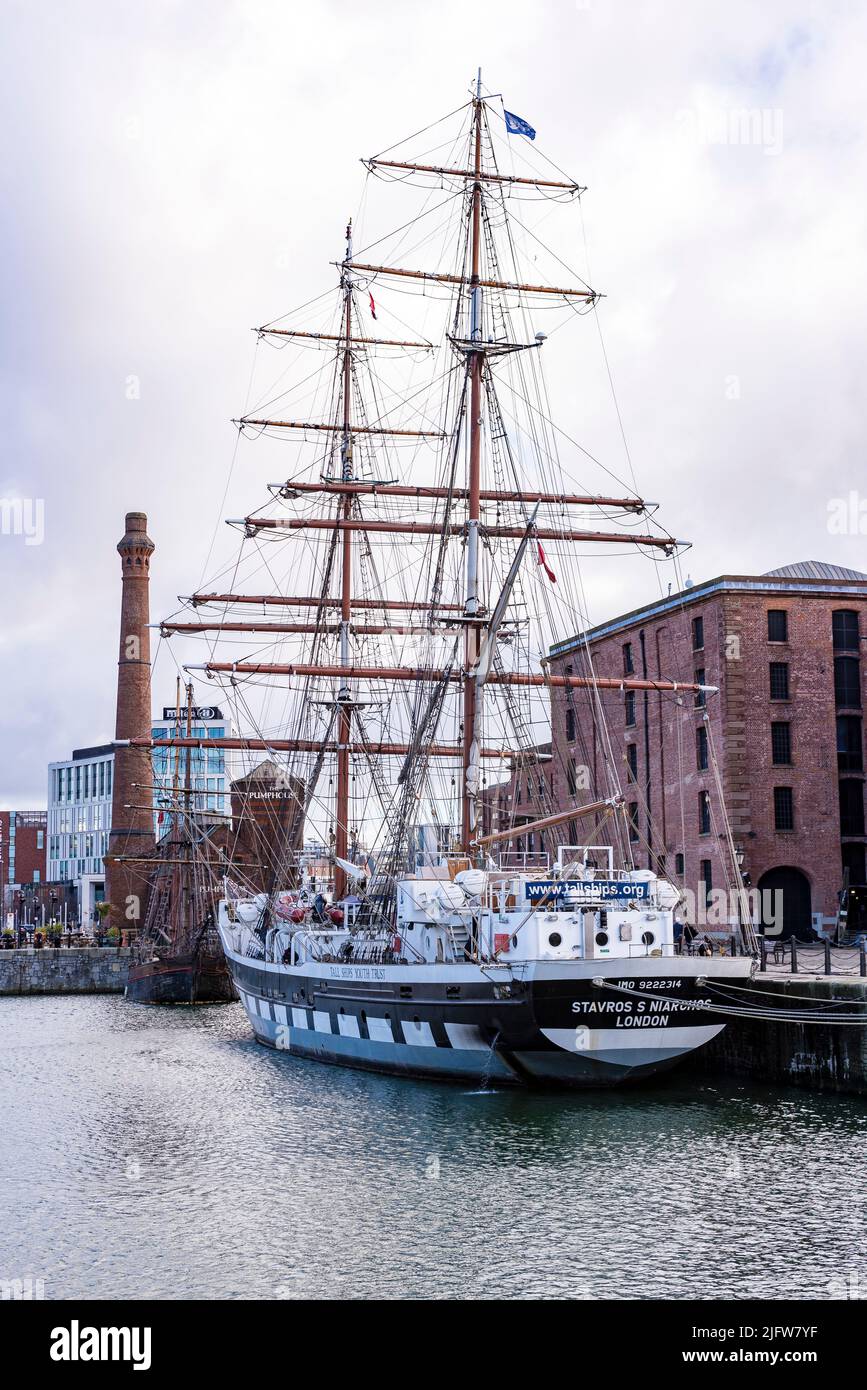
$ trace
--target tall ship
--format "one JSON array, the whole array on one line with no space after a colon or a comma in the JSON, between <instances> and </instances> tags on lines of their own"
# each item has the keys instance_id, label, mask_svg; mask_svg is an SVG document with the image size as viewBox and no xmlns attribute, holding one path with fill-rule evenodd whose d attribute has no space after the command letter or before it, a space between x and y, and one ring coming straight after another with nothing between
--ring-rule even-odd
<instances>
[{"instance_id":1,"label":"tall ship","mask_svg":"<svg viewBox=\"0 0 867 1390\"><path fill-rule=\"evenodd\" d=\"M361 206L347 228L330 289L259 327L250 397L237 425L237 467L264 460L276 476L258 506L234 520L239 546L227 565L160 625L165 638L199 646L184 668L217 687L244 733L221 745L280 764L318 858L293 839L266 885L224 875L217 924L229 970L257 1041L300 1057L411 1076L530 1086L604 1086L652 1077L708 1042L726 1025L718 1000L753 973L755 940L746 909L727 952L691 953L678 940L685 892L641 837L623 788L627 772L608 726L607 692L653 691L697 707L715 692L673 670L667 678L599 675L587 647L564 673L551 668L550 648L588 625L588 587L599 557L675 561L682 544L662 528L651 505L555 422L557 398L585 397L581 334L600 336L597 292L567 262L584 189L541 155L531 126L483 89L480 74L462 107L369 160ZM597 773L576 778L549 729L553 694L592 716ZM723 804L716 811L738 892L742 886ZM506 786L513 797L503 820L490 814L494 796ZM533 783L534 817L520 813L519 788ZM381 186L395 202L390 225L380 221ZM572 207L572 232L542 238ZM563 347L549 387L542 364ZM584 480L605 473L604 492Z\"/></svg>"}]
</instances>

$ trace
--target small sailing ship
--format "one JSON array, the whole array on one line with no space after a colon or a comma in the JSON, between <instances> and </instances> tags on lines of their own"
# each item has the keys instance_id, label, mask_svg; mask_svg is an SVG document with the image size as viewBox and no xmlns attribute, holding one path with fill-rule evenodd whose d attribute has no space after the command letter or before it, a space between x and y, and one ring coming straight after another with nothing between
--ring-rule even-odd
<instances>
[{"instance_id":1,"label":"small sailing ship","mask_svg":"<svg viewBox=\"0 0 867 1390\"><path fill-rule=\"evenodd\" d=\"M188 1004L232 1002L236 997L216 924L217 886L225 869L225 856L215 838L216 824L198 811L191 788L190 764L192 688L188 686L184 785L181 790L178 772L180 750L176 747L174 785L170 795L161 797L160 819L168 818L168 828L157 843L149 865L149 891L144 926L134 942L135 958L129 970L125 994L133 1002L153 1004Z\"/></svg>"},{"instance_id":2,"label":"small sailing ship","mask_svg":"<svg viewBox=\"0 0 867 1390\"><path fill-rule=\"evenodd\" d=\"M162 626L162 634L207 644L206 660L185 665L220 687L250 731L222 745L282 765L306 826L322 837L330 862L329 882L311 882L291 845L264 891L227 878L218 908L218 927L232 977L258 1041L300 1056L386 1072L525 1085L597 1086L653 1076L713 1037L724 1025L715 993L750 977L755 943L746 912L736 953L708 958L679 953L674 926L684 893L637 840L621 785L623 770L606 727L605 690L649 689L689 702L710 689L683 679L602 678L587 651L565 674L551 674L546 651L586 619L584 554L673 556L680 547L632 486L601 494L575 482L590 456L555 424L542 367L547 342L596 310L599 295L577 274L564 286L563 257L547 250L524 209L545 198L551 211L579 200L585 189L539 156L531 127L483 93L480 74L468 101L439 124L366 161L365 226L376 184L390 181L402 201L395 232L374 227L359 250L357 225L348 225L334 290L257 329L257 346L288 353L288 366L236 423L241 434L283 441L283 467L264 504L238 520L239 550L228 570L246 582L201 587ZM546 705L555 689L587 705L597 730L603 784L577 788L545 729ZM492 829L484 824L485 798L516 769L539 782L541 811L535 819Z\"/></svg>"}]
</instances>

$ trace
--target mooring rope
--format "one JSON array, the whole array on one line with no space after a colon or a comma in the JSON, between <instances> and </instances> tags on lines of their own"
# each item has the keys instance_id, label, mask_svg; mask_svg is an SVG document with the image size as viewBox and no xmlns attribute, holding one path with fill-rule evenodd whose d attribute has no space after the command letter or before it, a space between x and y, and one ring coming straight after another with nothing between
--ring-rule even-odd
<instances>
[{"instance_id":1,"label":"mooring rope","mask_svg":"<svg viewBox=\"0 0 867 1390\"><path fill-rule=\"evenodd\" d=\"M800 1023L828 1023L837 1026L867 1027L867 1008L863 1014L843 1017L839 1015L821 1013L819 1009L802 1011L779 1009L726 1007L716 1004L702 1002L700 1010L732 1017L755 1018L765 1021ZM605 979L593 980L595 987L614 990L634 998L653 999L670 1004L681 1002L668 995L662 995L643 990L638 997L629 986L621 986Z\"/></svg>"}]
</instances>

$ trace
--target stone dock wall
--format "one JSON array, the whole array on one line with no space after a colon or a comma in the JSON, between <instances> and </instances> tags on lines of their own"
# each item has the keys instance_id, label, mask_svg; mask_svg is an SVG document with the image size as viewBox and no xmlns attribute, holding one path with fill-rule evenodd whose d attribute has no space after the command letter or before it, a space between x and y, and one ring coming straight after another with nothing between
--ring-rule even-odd
<instances>
[{"instance_id":1,"label":"stone dock wall","mask_svg":"<svg viewBox=\"0 0 867 1390\"><path fill-rule=\"evenodd\" d=\"M132 955L130 948L82 947L0 950L0 996L11 995L82 993L123 993Z\"/></svg>"},{"instance_id":2,"label":"stone dock wall","mask_svg":"<svg viewBox=\"0 0 867 1390\"><path fill-rule=\"evenodd\" d=\"M685 1061L684 1069L696 1074L735 1077L746 1080L799 1086L815 1090L867 1095L867 980L825 976L813 979L801 974L784 976L758 973L737 1003L776 1009L804 1010L817 1008L830 1014L858 1015L863 1018L863 1026L835 1025L829 1022L792 1023L753 1019L731 1018L720 1035Z\"/></svg>"}]
</instances>

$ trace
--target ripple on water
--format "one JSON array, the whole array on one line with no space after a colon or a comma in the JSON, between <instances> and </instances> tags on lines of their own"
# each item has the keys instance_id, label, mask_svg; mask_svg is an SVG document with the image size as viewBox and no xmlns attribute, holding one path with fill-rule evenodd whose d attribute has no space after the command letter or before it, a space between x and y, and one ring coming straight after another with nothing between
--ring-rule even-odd
<instances>
[{"instance_id":1,"label":"ripple on water","mask_svg":"<svg viewBox=\"0 0 867 1390\"><path fill-rule=\"evenodd\" d=\"M826 1297L830 1281L856 1269L865 1229L865 1201L845 1175L860 1172L867 1121L867 1104L859 1099L672 1079L649 1090L551 1095L412 1082L327 1067L266 1051L252 1042L242 1008L148 1009L108 996L0 1001L0 1059L4 1116L0 1144L6 1210L0 1231L0 1277L44 1277L48 1297L278 1298L319 1297Z\"/></svg>"}]
</instances>

